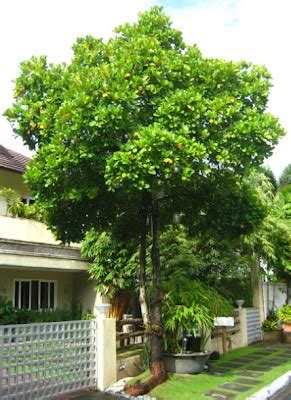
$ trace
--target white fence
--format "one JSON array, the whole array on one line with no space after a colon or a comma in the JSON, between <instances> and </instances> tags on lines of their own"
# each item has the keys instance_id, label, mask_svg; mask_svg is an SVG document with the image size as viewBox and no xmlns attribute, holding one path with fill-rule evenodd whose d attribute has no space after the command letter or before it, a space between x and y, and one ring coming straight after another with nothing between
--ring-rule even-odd
<instances>
[{"instance_id":1,"label":"white fence","mask_svg":"<svg viewBox=\"0 0 291 400\"><path fill-rule=\"evenodd\" d=\"M49 399L55 396L85 388L96 386L97 372L97 333L97 323L95 319L91 321L77 321L20 325L0 325L0 399L5 400L36 399Z\"/></svg>"}]
</instances>

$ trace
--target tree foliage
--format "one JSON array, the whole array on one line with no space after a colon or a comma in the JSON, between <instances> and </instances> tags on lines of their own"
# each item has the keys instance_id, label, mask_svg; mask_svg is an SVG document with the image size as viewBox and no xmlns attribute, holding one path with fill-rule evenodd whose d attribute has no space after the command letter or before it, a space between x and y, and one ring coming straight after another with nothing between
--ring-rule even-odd
<instances>
[{"instance_id":1,"label":"tree foliage","mask_svg":"<svg viewBox=\"0 0 291 400\"><path fill-rule=\"evenodd\" d=\"M283 171L279 178L279 181L280 185L291 185L291 164L290 164L286 166Z\"/></svg>"},{"instance_id":2,"label":"tree foliage","mask_svg":"<svg viewBox=\"0 0 291 400\"><path fill-rule=\"evenodd\" d=\"M74 56L70 64L51 65L45 57L34 58L21 64L21 72L15 83L15 104L5 112L17 132L31 148L37 148L37 152L27 172L27 179L39 202L48 212L47 222L61 240L81 240L89 226L101 224L110 217L114 219L121 189L129 191L129 200L134 189L157 193L161 188L165 191L188 184L197 185L202 178L221 171L240 171L259 164L268 156L283 131L274 117L265 111L270 85L270 75L266 69L244 62L234 63L221 60L204 58L196 46L185 46L180 33L172 28L169 19L157 7L141 15L137 23L117 28L115 37L107 42L89 37L78 39L73 48ZM108 189L116 191L112 195Z\"/></svg>"},{"instance_id":3,"label":"tree foliage","mask_svg":"<svg viewBox=\"0 0 291 400\"><path fill-rule=\"evenodd\" d=\"M138 250L137 245L130 242L126 242L117 240L109 233L105 232L97 232L92 228L87 233L81 247L81 254L86 257L91 261L89 271L90 277L96 281L96 289L101 293L110 297L114 296L122 289L135 289L137 285L138 277L137 273L139 264L138 257Z\"/></svg>"}]
</instances>

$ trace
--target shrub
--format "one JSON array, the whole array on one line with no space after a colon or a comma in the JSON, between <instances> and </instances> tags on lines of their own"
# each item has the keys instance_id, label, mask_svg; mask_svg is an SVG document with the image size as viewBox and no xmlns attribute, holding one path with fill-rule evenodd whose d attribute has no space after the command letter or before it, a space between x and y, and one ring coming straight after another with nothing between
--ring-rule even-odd
<instances>
[{"instance_id":1,"label":"shrub","mask_svg":"<svg viewBox=\"0 0 291 400\"><path fill-rule=\"evenodd\" d=\"M263 321L262 326L262 330L265 332L275 331L280 330L279 322L277 314L273 311L270 311L265 321Z\"/></svg>"},{"instance_id":2,"label":"shrub","mask_svg":"<svg viewBox=\"0 0 291 400\"><path fill-rule=\"evenodd\" d=\"M11 301L2 296L0 296L0 324L4 325L9 324L13 324L15 320L15 310L13 306Z\"/></svg>"},{"instance_id":3,"label":"shrub","mask_svg":"<svg viewBox=\"0 0 291 400\"><path fill-rule=\"evenodd\" d=\"M291 304L281 307L277 312L277 315L279 319L280 320L284 323L291 323Z\"/></svg>"},{"instance_id":4,"label":"shrub","mask_svg":"<svg viewBox=\"0 0 291 400\"><path fill-rule=\"evenodd\" d=\"M89 310L82 316L82 309L81 304L75 303L69 308L49 310L39 310L17 309L13 307L12 302L5 298L0 296L0 325L17 324L39 323L48 322L56 322L76 320L87 319L91 319L95 317Z\"/></svg>"}]
</instances>

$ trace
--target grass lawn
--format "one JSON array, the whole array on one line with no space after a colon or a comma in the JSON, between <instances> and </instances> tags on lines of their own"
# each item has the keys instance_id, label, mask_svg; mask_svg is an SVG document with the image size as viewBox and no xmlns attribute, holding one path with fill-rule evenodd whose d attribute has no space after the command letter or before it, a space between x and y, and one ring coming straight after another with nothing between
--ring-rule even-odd
<instances>
[{"instance_id":1,"label":"grass lawn","mask_svg":"<svg viewBox=\"0 0 291 400\"><path fill-rule=\"evenodd\" d=\"M120 359L128 358L129 357L139 355L142 353L142 349L134 349L136 350L131 350L122 352L118 352L117 354L117 358Z\"/></svg>"},{"instance_id":2,"label":"grass lawn","mask_svg":"<svg viewBox=\"0 0 291 400\"><path fill-rule=\"evenodd\" d=\"M245 399L291 369L291 357L290 360L276 367L274 367L269 371L264 372L261 376L252 379L260 380L262 382L253 387L247 392L241 393L229 391L219 387L221 384L235 380L243 377L233 373L239 370L237 370L228 372L222 376L217 376L207 373L203 373L196 375L184 375L172 374L165 383L155 388L150 394L155 397L161 400L201 400L210 399L205 393L213 389L225 391L236 394L236 400L240 400ZM215 366L219 366L219 364L238 358L242 356L256 352L259 348L256 346L250 346L245 348L235 350L224 356L217 362L216 361ZM269 360L282 353L279 347L274 347L274 352L264 357L264 360ZM248 366L254 366L262 362L262 359L247 363ZM142 379L150 374L146 372L134 379Z\"/></svg>"}]
</instances>

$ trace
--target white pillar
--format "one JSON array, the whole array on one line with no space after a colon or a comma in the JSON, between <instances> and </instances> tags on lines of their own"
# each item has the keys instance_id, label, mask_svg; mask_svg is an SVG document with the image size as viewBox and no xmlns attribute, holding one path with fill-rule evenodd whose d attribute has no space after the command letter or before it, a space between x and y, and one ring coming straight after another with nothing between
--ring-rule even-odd
<instances>
[{"instance_id":1,"label":"white pillar","mask_svg":"<svg viewBox=\"0 0 291 400\"><path fill-rule=\"evenodd\" d=\"M117 372L116 359L116 322L115 318L105 318L102 315L97 317L97 348L96 357L97 379L97 390L103 390L107 388L111 385L116 382L117 378L116 376Z\"/></svg>"},{"instance_id":2,"label":"white pillar","mask_svg":"<svg viewBox=\"0 0 291 400\"><path fill-rule=\"evenodd\" d=\"M247 330L247 323L246 310L245 308L241 308L239 309L238 309L240 325L240 341L241 347L245 347L248 345Z\"/></svg>"}]
</instances>

